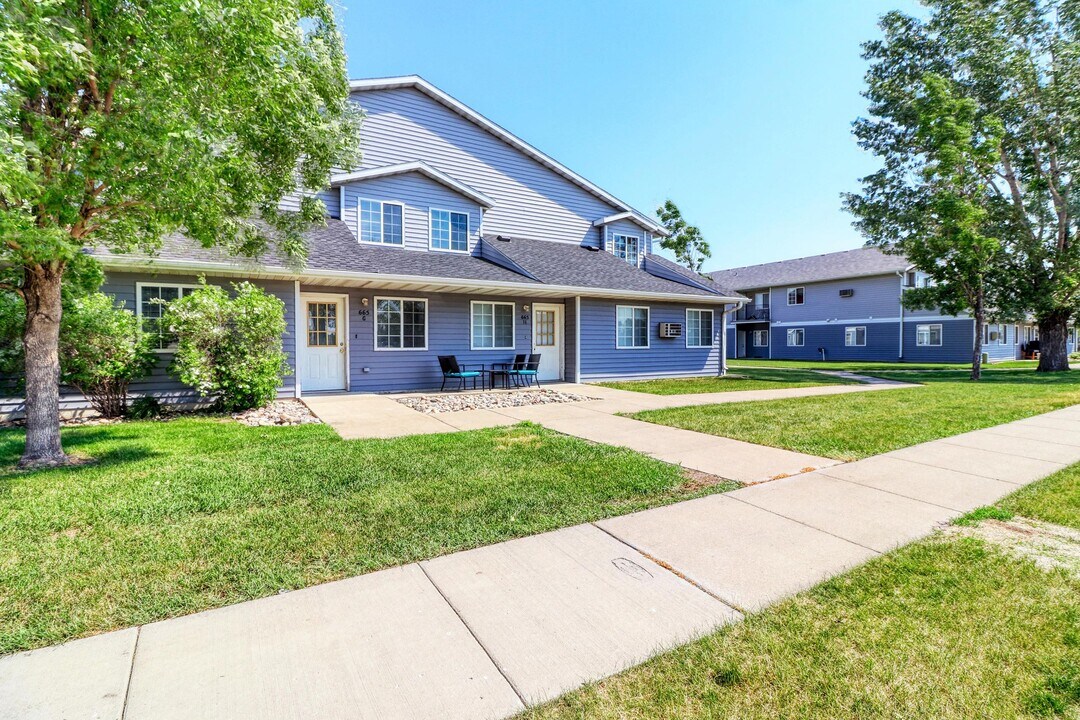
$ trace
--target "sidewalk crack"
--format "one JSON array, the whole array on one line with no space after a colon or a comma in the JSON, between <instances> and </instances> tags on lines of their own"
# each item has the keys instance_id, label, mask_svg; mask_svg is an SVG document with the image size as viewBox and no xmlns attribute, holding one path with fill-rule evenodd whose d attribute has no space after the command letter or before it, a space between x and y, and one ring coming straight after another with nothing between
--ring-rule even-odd
<instances>
[{"instance_id":1,"label":"sidewalk crack","mask_svg":"<svg viewBox=\"0 0 1080 720\"><path fill-rule=\"evenodd\" d=\"M124 696L120 720L125 720L127 713L132 678L137 657L142 626L136 627L136 636L132 651L132 656L127 679L125 686Z\"/></svg>"}]
</instances>

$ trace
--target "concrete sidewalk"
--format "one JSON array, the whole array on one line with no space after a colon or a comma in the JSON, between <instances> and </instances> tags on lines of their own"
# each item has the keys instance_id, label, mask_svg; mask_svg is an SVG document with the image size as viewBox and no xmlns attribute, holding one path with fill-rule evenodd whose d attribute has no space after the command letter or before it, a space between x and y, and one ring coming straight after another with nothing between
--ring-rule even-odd
<instances>
[{"instance_id":1,"label":"concrete sidewalk","mask_svg":"<svg viewBox=\"0 0 1080 720\"><path fill-rule=\"evenodd\" d=\"M501 718L637 663L650 656L724 625L933 530L960 514L993 501L1080 458L1080 406L766 484L464 552L315 587L0 659L0 718L250 719L323 718Z\"/></svg>"},{"instance_id":2,"label":"concrete sidewalk","mask_svg":"<svg viewBox=\"0 0 1080 720\"><path fill-rule=\"evenodd\" d=\"M834 460L677 428L656 425L616 415L663 408L843 394L920 386L884 380L857 385L832 385L782 389L660 396L592 385L563 383L553 386L561 391L592 397L589 401L425 414L409 408L388 395L345 394L308 397L304 400L314 412L346 439L378 438L505 426L524 421L534 422L559 432L595 442L626 447L670 463L709 474L749 484L824 468L836 464Z\"/></svg>"}]
</instances>

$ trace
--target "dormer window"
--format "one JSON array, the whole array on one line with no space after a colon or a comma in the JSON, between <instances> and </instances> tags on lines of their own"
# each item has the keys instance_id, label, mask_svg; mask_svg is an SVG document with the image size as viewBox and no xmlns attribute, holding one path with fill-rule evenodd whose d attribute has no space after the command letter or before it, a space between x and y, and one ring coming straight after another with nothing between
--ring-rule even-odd
<instances>
[{"instance_id":1,"label":"dormer window","mask_svg":"<svg viewBox=\"0 0 1080 720\"><path fill-rule=\"evenodd\" d=\"M468 213L433 209L430 212L430 247L434 250L445 250L461 252L468 252L469 221Z\"/></svg>"},{"instance_id":2,"label":"dormer window","mask_svg":"<svg viewBox=\"0 0 1080 720\"><path fill-rule=\"evenodd\" d=\"M403 244L403 205L399 203L362 199L359 202L359 238L361 242L398 245Z\"/></svg>"},{"instance_id":3,"label":"dormer window","mask_svg":"<svg viewBox=\"0 0 1080 720\"><path fill-rule=\"evenodd\" d=\"M637 266L639 261L640 243L640 238L632 235L614 234L612 238L612 242L613 254L618 258L623 260L632 265Z\"/></svg>"}]
</instances>

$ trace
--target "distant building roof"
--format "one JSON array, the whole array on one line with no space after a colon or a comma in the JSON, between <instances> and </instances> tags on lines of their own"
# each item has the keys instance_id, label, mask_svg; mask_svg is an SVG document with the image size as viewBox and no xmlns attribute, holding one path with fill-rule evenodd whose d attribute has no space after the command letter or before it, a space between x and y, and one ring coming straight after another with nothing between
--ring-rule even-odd
<instances>
[{"instance_id":1,"label":"distant building roof","mask_svg":"<svg viewBox=\"0 0 1080 720\"><path fill-rule=\"evenodd\" d=\"M715 271L708 274L720 285L741 291L769 287L855 277L888 274L906 270L911 264L904 256L886 253L875 247L864 247L856 249L782 261Z\"/></svg>"}]
</instances>

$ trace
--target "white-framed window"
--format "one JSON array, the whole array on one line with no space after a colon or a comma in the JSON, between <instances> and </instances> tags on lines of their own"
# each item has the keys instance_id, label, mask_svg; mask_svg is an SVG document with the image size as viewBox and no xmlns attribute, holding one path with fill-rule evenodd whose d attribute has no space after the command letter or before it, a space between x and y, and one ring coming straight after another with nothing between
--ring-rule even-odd
<instances>
[{"instance_id":1,"label":"white-framed window","mask_svg":"<svg viewBox=\"0 0 1080 720\"><path fill-rule=\"evenodd\" d=\"M687 348L702 348L713 347L713 324L714 316L712 310L698 309L686 309L686 331L685 340Z\"/></svg>"},{"instance_id":2,"label":"white-framed window","mask_svg":"<svg viewBox=\"0 0 1080 720\"><path fill-rule=\"evenodd\" d=\"M376 319L375 350L427 350L427 312L428 304L426 299L387 297L375 297Z\"/></svg>"},{"instance_id":3,"label":"white-framed window","mask_svg":"<svg viewBox=\"0 0 1080 720\"><path fill-rule=\"evenodd\" d=\"M1014 325L1013 344L1015 345L1020 343L1020 325Z\"/></svg>"},{"instance_id":4,"label":"white-framed window","mask_svg":"<svg viewBox=\"0 0 1080 720\"><path fill-rule=\"evenodd\" d=\"M469 224L469 215L465 212L450 211L432 208L430 212L430 248L436 250L445 250L459 252L467 252L468 248Z\"/></svg>"},{"instance_id":5,"label":"white-framed window","mask_svg":"<svg viewBox=\"0 0 1080 720\"><path fill-rule=\"evenodd\" d=\"M515 304L511 302L472 301L471 306L471 350L492 349L513 350L515 346L514 327Z\"/></svg>"},{"instance_id":6,"label":"white-framed window","mask_svg":"<svg viewBox=\"0 0 1080 720\"><path fill-rule=\"evenodd\" d=\"M358 237L361 242L398 245L403 245L403 225L404 205L400 203L365 199L359 199L359 230Z\"/></svg>"},{"instance_id":7,"label":"white-framed window","mask_svg":"<svg viewBox=\"0 0 1080 720\"><path fill-rule=\"evenodd\" d=\"M612 242L613 253L616 257L625 261L630 264L637 266L639 261L640 245L640 237L632 235L620 234L613 234Z\"/></svg>"},{"instance_id":8,"label":"white-framed window","mask_svg":"<svg viewBox=\"0 0 1080 720\"><path fill-rule=\"evenodd\" d=\"M153 349L157 352L169 352L175 349L176 343L175 335L161 322L168 303L186 295L200 286L195 284L136 283L137 306L136 311L142 330L150 336Z\"/></svg>"},{"instance_id":9,"label":"white-framed window","mask_svg":"<svg viewBox=\"0 0 1080 720\"><path fill-rule=\"evenodd\" d=\"M650 311L648 307L640 306L616 306L616 345L617 349L649 348L649 321Z\"/></svg>"},{"instance_id":10,"label":"white-framed window","mask_svg":"<svg viewBox=\"0 0 1080 720\"><path fill-rule=\"evenodd\" d=\"M942 324L921 324L916 326L916 345L922 347L936 347L942 345Z\"/></svg>"},{"instance_id":11,"label":"white-framed window","mask_svg":"<svg viewBox=\"0 0 1080 720\"><path fill-rule=\"evenodd\" d=\"M787 330L787 346L792 347L802 347L805 343L805 333L804 328L791 328Z\"/></svg>"},{"instance_id":12,"label":"white-framed window","mask_svg":"<svg viewBox=\"0 0 1080 720\"><path fill-rule=\"evenodd\" d=\"M1071 345L1075 345L1076 341L1076 328L1072 326L1069 330L1068 338L1067 342Z\"/></svg>"},{"instance_id":13,"label":"white-framed window","mask_svg":"<svg viewBox=\"0 0 1080 720\"><path fill-rule=\"evenodd\" d=\"M866 345L866 326L851 326L845 328L845 346L850 347L861 347Z\"/></svg>"},{"instance_id":14,"label":"white-framed window","mask_svg":"<svg viewBox=\"0 0 1080 720\"><path fill-rule=\"evenodd\" d=\"M770 334L769 330L754 330L752 336L752 347L769 347L769 338Z\"/></svg>"},{"instance_id":15,"label":"white-framed window","mask_svg":"<svg viewBox=\"0 0 1080 720\"><path fill-rule=\"evenodd\" d=\"M804 305L804 287L798 287L787 288L787 303L789 306L800 305Z\"/></svg>"},{"instance_id":16,"label":"white-framed window","mask_svg":"<svg viewBox=\"0 0 1080 720\"><path fill-rule=\"evenodd\" d=\"M1000 345L1008 345L1008 326L1005 324L999 324L999 334L998 341Z\"/></svg>"},{"instance_id":17,"label":"white-framed window","mask_svg":"<svg viewBox=\"0 0 1080 720\"><path fill-rule=\"evenodd\" d=\"M995 343L1001 345L1007 344L1007 326L1002 324L984 324L983 329L983 344Z\"/></svg>"}]
</instances>

